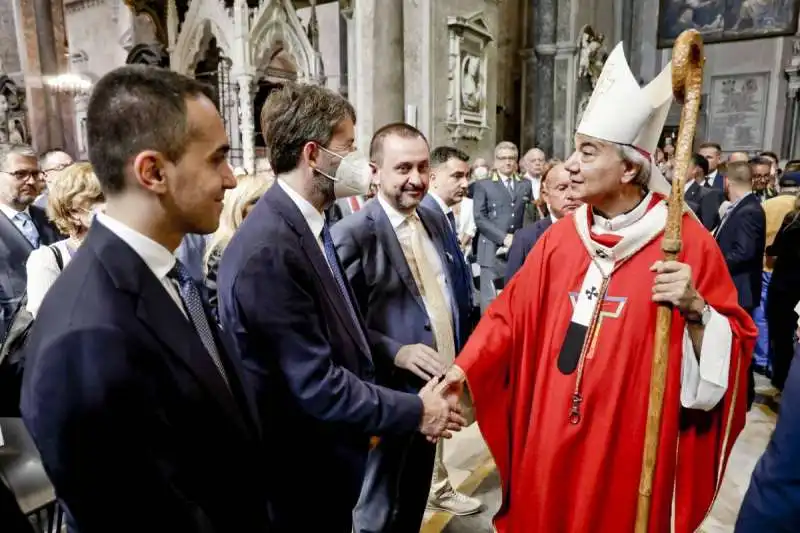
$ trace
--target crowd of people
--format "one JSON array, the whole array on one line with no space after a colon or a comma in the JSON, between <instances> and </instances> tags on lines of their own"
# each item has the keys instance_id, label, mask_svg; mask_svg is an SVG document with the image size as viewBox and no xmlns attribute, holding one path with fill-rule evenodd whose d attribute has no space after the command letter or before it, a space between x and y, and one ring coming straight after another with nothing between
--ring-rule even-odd
<instances>
[{"instance_id":1,"label":"crowd of people","mask_svg":"<svg viewBox=\"0 0 800 533\"><path fill-rule=\"evenodd\" d=\"M791 379L800 297L800 162L780 166L775 154L732 154L724 164L722 146L705 142L692 157L684 190L683 245L676 261L661 260L674 152L657 146L665 115L651 112L663 102L610 78L607 93L595 95L577 130L574 153L563 162L535 147L522 155L510 141L497 144L491 163L449 146L432 147L420 130L406 123L389 123L373 133L368 155L354 150L356 111L346 99L322 87L290 84L271 93L260 116L271 176L234 172L228 161L230 145L211 90L195 80L155 67L125 66L106 75L95 85L88 108L89 161L75 161L58 149L40 155L24 145L0 145L0 246L4 247L0 318L5 335L0 362L0 417L23 417L72 532L418 532L426 509L467 516L481 511L481 502L454 489L444 461L443 441L477 421L502 479L503 505L495 520L498 531L618 532L634 530L657 306L672 308L667 381L648 531L692 532L700 525L718 490L728 455L755 397L753 372L766 374L780 390L800 387L800 376ZM797 512L788 503L784 515L763 510L764 491L780 492L799 465L782 449L793 444L791 427L778 432L754 476L737 531L755 531L755 523L775 523L775 531L791 531ZM3 531L31 531L9 491L0 483L0 521ZM607 121L609 115L631 123L623 130ZM787 409L778 426L796 423ZM606 69L621 68L613 53Z\"/></svg>"}]
</instances>

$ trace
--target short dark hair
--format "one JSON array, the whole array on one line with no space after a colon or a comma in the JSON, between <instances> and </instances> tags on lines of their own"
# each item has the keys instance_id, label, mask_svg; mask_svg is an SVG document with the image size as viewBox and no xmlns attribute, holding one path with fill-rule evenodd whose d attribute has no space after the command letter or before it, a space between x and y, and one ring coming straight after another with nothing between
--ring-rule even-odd
<instances>
[{"instance_id":1,"label":"short dark hair","mask_svg":"<svg viewBox=\"0 0 800 533\"><path fill-rule=\"evenodd\" d=\"M462 151L454 147L446 146L440 146L433 149L430 154L430 163L432 168L446 163L451 159L457 159L463 162L469 162L469 155Z\"/></svg>"},{"instance_id":2,"label":"short dark hair","mask_svg":"<svg viewBox=\"0 0 800 533\"><path fill-rule=\"evenodd\" d=\"M383 152L383 144L386 137L393 135L403 138L411 138L418 137L422 139L427 143L427 139L421 131L415 127L406 123L398 122L388 124L378 129L373 135L370 145L370 160L374 163L379 165L382 164Z\"/></svg>"},{"instance_id":3,"label":"short dark hair","mask_svg":"<svg viewBox=\"0 0 800 533\"><path fill-rule=\"evenodd\" d=\"M260 122L268 153L270 163L276 175L292 171L297 168L305 143L314 142L324 147L328 146L338 125L345 119L350 119L355 124L357 116L352 105L342 96L324 87L303 84L287 83L281 89L273 91L268 97L261 111Z\"/></svg>"},{"instance_id":4,"label":"short dark hair","mask_svg":"<svg viewBox=\"0 0 800 533\"><path fill-rule=\"evenodd\" d=\"M751 157L748 162L750 165L759 166L772 166L773 162L772 160L766 157L761 156Z\"/></svg>"},{"instance_id":5,"label":"short dark hair","mask_svg":"<svg viewBox=\"0 0 800 533\"><path fill-rule=\"evenodd\" d=\"M87 137L89 148L89 158L105 194L110 195L124 191L126 167L137 154L145 150L157 150L171 161L178 161L184 153L191 135L187 114L187 99L201 97L214 101L214 91L210 86L173 71L157 67L144 65L127 65L112 70L99 80L93 90L87 110Z\"/></svg>"},{"instance_id":6,"label":"short dark hair","mask_svg":"<svg viewBox=\"0 0 800 533\"><path fill-rule=\"evenodd\" d=\"M699 145L698 151L707 148L712 148L716 149L717 152L721 153L722 149L721 145L715 142L705 142Z\"/></svg>"},{"instance_id":7,"label":"short dark hair","mask_svg":"<svg viewBox=\"0 0 800 533\"><path fill-rule=\"evenodd\" d=\"M709 174L709 165L707 159L698 153L694 153L692 156L692 163L697 166L701 168L704 176Z\"/></svg>"}]
</instances>

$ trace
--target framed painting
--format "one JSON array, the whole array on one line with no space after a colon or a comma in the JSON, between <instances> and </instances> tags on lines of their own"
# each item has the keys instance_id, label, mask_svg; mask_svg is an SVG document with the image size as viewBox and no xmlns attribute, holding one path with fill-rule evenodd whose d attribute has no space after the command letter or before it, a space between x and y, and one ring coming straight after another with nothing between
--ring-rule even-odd
<instances>
[{"instance_id":1,"label":"framed painting","mask_svg":"<svg viewBox=\"0 0 800 533\"><path fill-rule=\"evenodd\" d=\"M658 39L658 46L662 48L671 46L682 31L689 29L695 29L701 33L705 42L710 43L790 35L796 32L800 3L793 0L660 0Z\"/></svg>"},{"instance_id":2,"label":"framed painting","mask_svg":"<svg viewBox=\"0 0 800 533\"><path fill-rule=\"evenodd\" d=\"M709 101L709 130L708 139L719 143L725 152L736 151L758 151L763 149L768 98L770 72L729 75L712 77Z\"/></svg>"}]
</instances>

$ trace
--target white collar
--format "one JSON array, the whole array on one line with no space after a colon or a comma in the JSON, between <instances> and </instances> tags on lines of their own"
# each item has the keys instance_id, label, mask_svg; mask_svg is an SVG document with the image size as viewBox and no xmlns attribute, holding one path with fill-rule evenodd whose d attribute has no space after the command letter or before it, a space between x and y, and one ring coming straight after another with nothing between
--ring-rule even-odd
<instances>
[{"instance_id":1,"label":"white collar","mask_svg":"<svg viewBox=\"0 0 800 533\"><path fill-rule=\"evenodd\" d=\"M685 193L691 188L692 184L696 182L694 179L687 179L685 184L684 187L684 193Z\"/></svg>"},{"instance_id":2,"label":"white collar","mask_svg":"<svg viewBox=\"0 0 800 533\"><path fill-rule=\"evenodd\" d=\"M597 226L605 231L614 232L629 226L640 220L648 212L648 207L652 199L652 191L648 193L635 208L628 212L617 216L609 220L593 211L593 226Z\"/></svg>"},{"instance_id":3,"label":"white collar","mask_svg":"<svg viewBox=\"0 0 800 533\"><path fill-rule=\"evenodd\" d=\"M541 178L540 176L536 176L528 173L526 173L526 177L527 179L537 183L539 182Z\"/></svg>"},{"instance_id":4,"label":"white collar","mask_svg":"<svg viewBox=\"0 0 800 533\"><path fill-rule=\"evenodd\" d=\"M436 202L442 210L446 215L452 211L451 207L446 205L446 204L438 195L431 191L427 192Z\"/></svg>"},{"instance_id":5,"label":"white collar","mask_svg":"<svg viewBox=\"0 0 800 533\"><path fill-rule=\"evenodd\" d=\"M11 207L5 204L0 203L0 210L9 220L13 220L16 215L23 212L27 214L30 218L30 211L28 206L23 211L18 211Z\"/></svg>"},{"instance_id":6,"label":"white collar","mask_svg":"<svg viewBox=\"0 0 800 533\"><path fill-rule=\"evenodd\" d=\"M384 199L380 192L377 196L378 200L388 217L393 229L397 230L411 215L406 215L399 212Z\"/></svg>"},{"instance_id":7,"label":"white collar","mask_svg":"<svg viewBox=\"0 0 800 533\"><path fill-rule=\"evenodd\" d=\"M275 181L283 189L300 211L307 223L311 232L316 238L320 237L322 231L325 224L325 218L323 214L318 211L315 207L283 180L279 178Z\"/></svg>"},{"instance_id":8,"label":"white collar","mask_svg":"<svg viewBox=\"0 0 800 533\"><path fill-rule=\"evenodd\" d=\"M131 247L141 258L159 280L164 279L174 266L176 261L175 255L162 245L126 225L122 222L102 213L98 213L95 219Z\"/></svg>"},{"instance_id":9,"label":"white collar","mask_svg":"<svg viewBox=\"0 0 800 533\"><path fill-rule=\"evenodd\" d=\"M550 219L551 219L551 223L556 223L559 219L554 216L551 211L549 215Z\"/></svg>"},{"instance_id":10,"label":"white collar","mask_svg":"<svg viewBox=\"0 0 800 533\"><path fill-rule=\"evenodd\" d=\"M504 175L498 171L497 170L497 174L500 178L503 183L505 183L512 179L512 177L510 176L506 176Z\"/></svg>"}]
</instances>

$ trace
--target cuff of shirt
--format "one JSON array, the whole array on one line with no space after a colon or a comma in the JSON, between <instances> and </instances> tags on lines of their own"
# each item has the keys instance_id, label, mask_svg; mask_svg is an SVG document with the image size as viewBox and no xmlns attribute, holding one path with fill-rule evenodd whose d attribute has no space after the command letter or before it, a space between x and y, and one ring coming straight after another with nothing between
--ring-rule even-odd
<instances>
[{"instance_id":1,"label":"cuff of shirt","mask_svg":"<svg viewBox=\"0 0 800 533\"><path fill-rule=\"evenodd\" d=\"M681 404L684 408L708 411L712 410L724 396L727 390L730 370L730 359L732 343L732 332L729 320L711 308L711 317L705 327L699 360L696 355L692 341L687 328L684 327L681 384Z\"/></svg>"}]
</instances>

